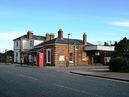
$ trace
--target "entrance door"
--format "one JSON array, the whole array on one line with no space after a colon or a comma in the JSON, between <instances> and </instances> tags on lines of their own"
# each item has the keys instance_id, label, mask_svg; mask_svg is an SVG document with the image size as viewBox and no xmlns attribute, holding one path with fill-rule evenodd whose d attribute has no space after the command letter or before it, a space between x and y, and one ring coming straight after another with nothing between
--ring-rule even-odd
<instances>
[{"instance_id":1,"label":"entrance door","mask_svg":"<svg viewBox=\"0 0 129 97\"><path fill-rule=\"evenodd\" d=\"M46 62L47 64L51 64L51 49L47 49L46 52Z\"/></svg>"}]
</instances>

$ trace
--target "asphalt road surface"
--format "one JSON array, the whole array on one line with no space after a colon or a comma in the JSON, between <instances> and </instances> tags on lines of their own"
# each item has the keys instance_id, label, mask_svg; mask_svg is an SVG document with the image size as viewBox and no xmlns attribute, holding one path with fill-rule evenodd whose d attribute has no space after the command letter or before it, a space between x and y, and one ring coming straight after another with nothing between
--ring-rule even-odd
<instances>
[{"instance_id":1,"label":"asphalt road surface","mask_svg":"<svg viewBox=\"0 0 129 97\"><path fill-rule=\"evenodd\" d=\"M103 78L91 77L77 75L71 74L67 72L63 72L55 69L45 68L28 67L24 67L8 65L0 65L0 97L129 97L129 83L120 81L104 79Z\"/></svg>"}]
</instances>

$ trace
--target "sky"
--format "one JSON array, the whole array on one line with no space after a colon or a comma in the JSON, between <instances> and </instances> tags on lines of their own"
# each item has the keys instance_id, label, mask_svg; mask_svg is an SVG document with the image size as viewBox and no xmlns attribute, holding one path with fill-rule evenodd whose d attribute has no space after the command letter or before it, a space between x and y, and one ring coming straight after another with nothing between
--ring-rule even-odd
<instances>
[{"instance_id":1,"label":"sky","mask_svg":"<svg viewBox=\"0 0 129 97\"><path fill-rule=\"evenodd\" d=\"M0 52L4 52L6 48L8 50L13 49L13 39L14 39L22 35L26 34L28 30L30 30L36 35L42 35L44 36L47 32L52 33L54 33L57 38L57 33L60 28L64 31L64 37L68 38L67 34L70 33L70 38L82 39L82 36L84 32L87 34L87 38L90 43L100 44L106 41L106 42L113 41L118 41L125 37L129 38L129 0L0 0Z\"/></svg>"}]
</instances>

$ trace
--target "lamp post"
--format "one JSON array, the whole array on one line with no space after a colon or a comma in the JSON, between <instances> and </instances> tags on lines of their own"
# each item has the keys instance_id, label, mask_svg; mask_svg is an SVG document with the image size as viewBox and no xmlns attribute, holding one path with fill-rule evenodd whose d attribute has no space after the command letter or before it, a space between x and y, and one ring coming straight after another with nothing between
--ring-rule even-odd
<instances>
[{"instance_id":1,"label":"lamp post","mask_svg":"<svg viewBox=\"0 0 129 97\"><path fill-rule=\"evenodd\" d=\"M68 33L68 61L66 66L68 67L69 65L69 36L72 34Z\"/></svg>"},{"instance_id":2,"label":"lamp post","mask_svg":"<svg viewBox=\"0 0 129 97\"><path fill-rule=\"evenodd\" d=\"M7 63L7 49L5 49L5 63Z\"/></svg>"},{"instance_id":3,"label":"lamp post","mask_svg":"<svg viewBox=\"0 0 129 97\"><path fill-rule=\"evenodd\" d=\"M78 64L78 57L79 47L79 43L77 46L77 66Z\"/></svg>"}]
</instances>

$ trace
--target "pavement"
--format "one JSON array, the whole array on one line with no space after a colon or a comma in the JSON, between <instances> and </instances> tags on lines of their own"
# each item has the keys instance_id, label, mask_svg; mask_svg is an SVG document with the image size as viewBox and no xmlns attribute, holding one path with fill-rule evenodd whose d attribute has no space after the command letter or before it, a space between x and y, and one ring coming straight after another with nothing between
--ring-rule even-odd
<instances>
[{"instance_id":1,"label":"pavement","mask_svg":"<svg viewBox=\"0 0 129 97\"><path fill-rule=\"evenodd\" d=\"M113 72L109 72L109 70L106 66L106 69L104 66L104 69L100 68L102 69L97 68L93 68L88 70L87 69L83 70L85 69L81 70L74 70L70 71L70 73L77 74L85 76L90 76L103 78L112 79L116 80L125 81L129 82L129 73L123 73Z\"/></svg>"},{"instance_id":2,"label":"pavement","mask_svg":"<svg viewBox=\"0 0 129 97\"><path fill-rule=\"evenodd\" d=\"M92 66L94 65L91 65L87 66L80 66L66 67L44 67L47 68L56 69L56 71L60 71L67 72L74 74L76 74L86 76L90 76L103 78L112 79L116 80L125 81L129 82L129 73L123 73L115 72L111 72L109 71L109 67L107 66L102 65L94 66L96 65Z\"/></svg>"}]
</instances>

